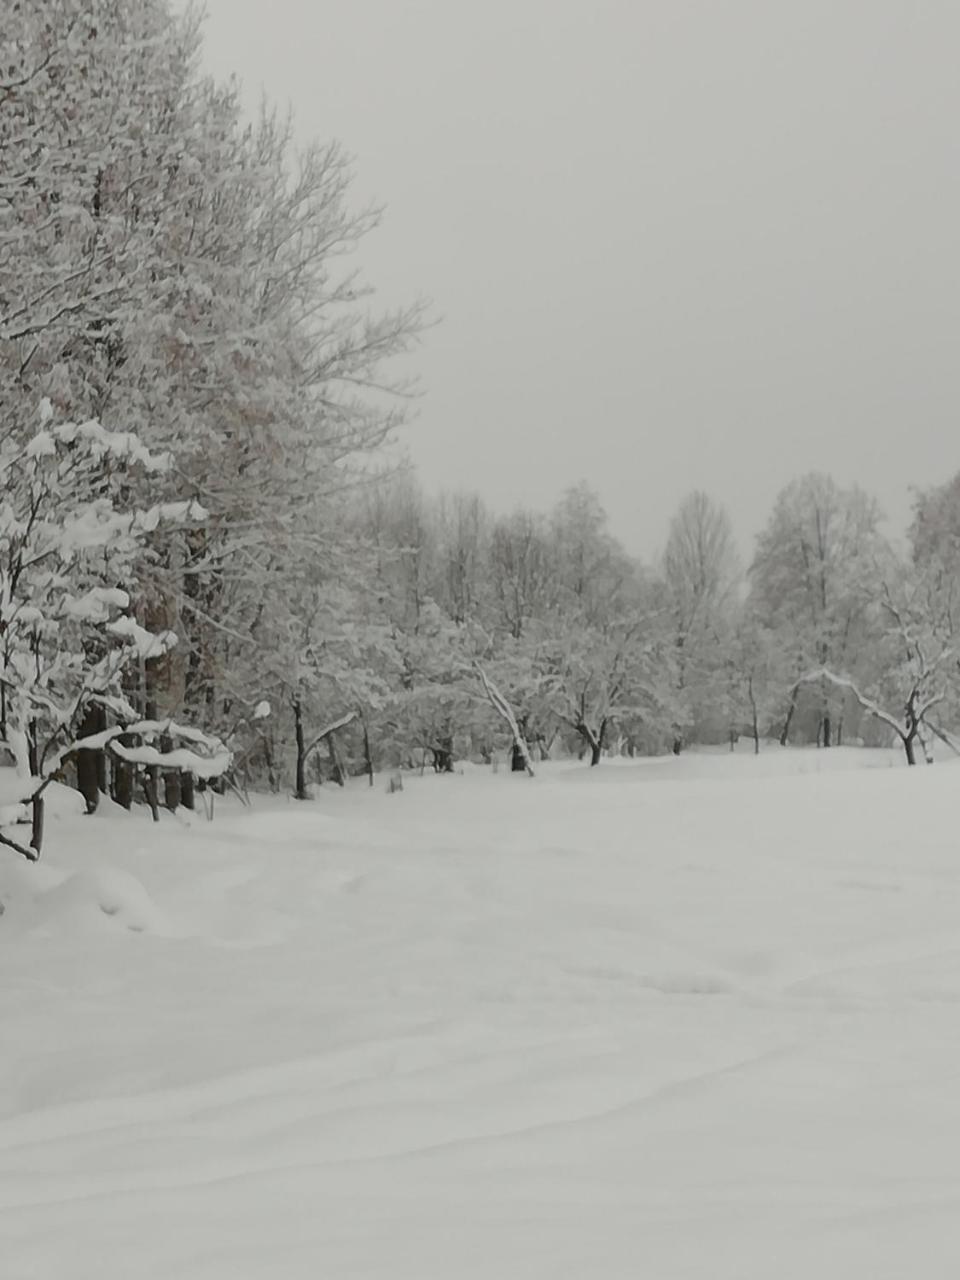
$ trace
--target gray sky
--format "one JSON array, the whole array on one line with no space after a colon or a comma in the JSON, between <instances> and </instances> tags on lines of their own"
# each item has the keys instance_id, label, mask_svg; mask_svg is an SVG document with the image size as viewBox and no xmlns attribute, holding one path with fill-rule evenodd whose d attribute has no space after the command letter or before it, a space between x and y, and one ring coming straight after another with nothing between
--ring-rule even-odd
<instances>
[{"instance_id":1,"label":"gray sky","mask_svg":"<svg viewBox=\"0 0 960 1280\"><path fill-rule=\"evenodd\" d=\"M426 487L478 488L497 510L521 503L544 508L581 476L597 487L628 549L649 557L663 542L669 517L686 491L700 486L728 505L745 552L783 483L814 467L877 494L897 531L909 515L909 485L941 482L959 468L960 225L960 7L955 0L328 0L208 0L207 64L218 77L236 71L253 103L261 93L294 108L301 135L340 139L357 158L357 200L375 196L388 206L384 225L361 249L359 263L387 302L428 294L443 318L414 361L427 393L407 440Z\"/></svg>"}]
</instances>

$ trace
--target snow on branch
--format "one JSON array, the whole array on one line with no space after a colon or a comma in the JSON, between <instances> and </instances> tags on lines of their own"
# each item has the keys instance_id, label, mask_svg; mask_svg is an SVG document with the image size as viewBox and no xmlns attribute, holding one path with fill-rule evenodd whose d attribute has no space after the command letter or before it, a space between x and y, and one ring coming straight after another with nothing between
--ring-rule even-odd
<instances>
[{"instance_id":1,"label":"snow on branch","mask_svg":"<svg viewBox=\"0 0 960 1280\"><path fill-rule=\"evenodd\" d=\"M33 809L32 849L40 853L43 793L64 762L80 750L106 750L134 764L187 771L204 780L223 774L231 766L232 754L219 740L171 721L140 720L123 693L123 671L136 661L160 658L178 642L174 631L151 632L134 617L131 604L138 596L143 559L150 536L159 529L207 519L205 510L193 500L159 502L141 507L132 502L134 470L151 477L171 471L171 457L153 453L131 432L109 431L96 421L55 424L49 399L39 405L39 430L24 448L11 439L0 441L0 626L3 632L0 671L7 739L26 744L17 754L17 769ZM72 740L92 704L104 707L120 724L93 739Z\"/></svg>"},{"instance_id":2,"label":"snow on branch","mask_svg":"<svg viewBox=\"0 0 960 1280\"><path fill-rule=\"evenodd\" d=\"M145 659L160 657L171 650L177 643L177 635L171 631L156 633L151 632L142 627L131 617L125 615L107 624L105 629L115 636L129 642L138 656Z\"/></svg>"},{"instance_id":3,"label":"snow on branch","mask_svg":"<svg viewBox=\"0 0 960 1280\"><path fill-rule=\"evenodd\" d=\"M905 736L904 725L893 715L884 709L874 700L863 693L851 678L837 674L823 666L798 677L797 684L808 684L823 679L840 688L844 688L851 692L863 709L893 729L901 738Z\"/></svg>"},{"instance_id":4,"label":"snow on branch","mask_svg":"<svg viewBox=\"0 0 960 1280\"><path fill-rule=\"evenodd\" d=\"M192 773L195 777L206 780L221 776L229 768L233 758L232 753L225 749L212 756L203 756L184 748L162 751L148 745L128 748L114 738L110 743L110 748L115 754L128 763L176 769Z\"/></svg>"},{"instance_id":5,"label":"snow on branch","mask_svg":"<svg viewBox=\"0 0 960 1280\"><path fill-rule=\"evenodd\" d=\"M169 472L173 461L171 453L153 454L132 432L117 432L106 429L96 419L81 423L64 423L37 434L27 447L27 456L40 456L54 451L53 440L69 445L80 439L87 444L93 457L97 460L108 457L125 462L135 462L149 473L157 474ZM40 415L44 417L44 405Z\"/></svg>"},{"instance_id":6,"label":"snow on branch","mask_svg":"<svg viewBox=\"0 0 960 1280\"><path fill-rule=\"evenodd\" d=\"M304 759L326 739L331 734L348 725L357 719L358 712L352 711L329 724L317 734L303 753Z\"/></svg>"},{"instance_id":7,"label":"snow on branch","mask_svg":"<svg viewBox=\"0 0 960 1280\"><path fill-rule=\"evenodd\" d=\"M512 708L506 699L478 662L474 665L488 700L493 708L504 720L510 729L515 746L522 756L525 768L530 777L536 777L526 740L520 729Z\"/></svg>"},{"instance_id":8,"label":"snow on branch","mask_svg":"<svg viewBox=\"0 0 960 1280\"><path fill-rule=\"evenodd\" d=\"M169 720L141 720L115 726L73 741L57 753L47 771L49 777L69 758L81 750L110 750L120 758L130 763L176 769L192 773L196 778L209 779L220 776L229 769L234 755L220 740L200 730ZM181 747L162 751L154 747L151 742L158 737L181 740L206 749L199 751ZM128 746L118 740L125 735L134 735L146 740L140 746Z\"/></svg>"},{"instance_id":9,"label":"snow on branch","mask_svg":"<svg viewBox=\"0 0 960 1280\"><path fill-rule=\"evenodd\" d=\"M38 861L40 856L39 851L31 847L25 846L8 837L0 830L0 845L7 847L19 854L29 861L34 862Z\"/></svg>"}]
</instances>

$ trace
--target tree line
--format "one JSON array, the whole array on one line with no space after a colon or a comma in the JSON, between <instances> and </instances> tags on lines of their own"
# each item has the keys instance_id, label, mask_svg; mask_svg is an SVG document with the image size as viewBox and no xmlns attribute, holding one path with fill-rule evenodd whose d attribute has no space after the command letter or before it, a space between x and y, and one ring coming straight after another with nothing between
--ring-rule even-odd
<instances>
[{"instance_id":1,"label":"tree line","mask_svg":"<svg viewBox=\"0 0 960 1280\"><path fill-rule=\"evenodd\" d=\"M0 78L0 735L37 797L53 776L72 776L93 808L104 791L129 805L139 785L150 805L193 803L193 779L225 775L228 785L290 787L301 797L320 779L418 764L449 772L459 759L491 760L506 748L518 770L559 749L598 762L605 752L648 753L749 736L836 743L855 736L899 737L911 763L955 727L958 667L954 649L960 497L957 480L919 498L907 551L884 540L875 503L816 474L784 489L744 572L723 507L697 492L681 504L657 564L641 564L612 536L598 496L580 484L548 511L493 515L475 494L426 497L383 449L405 420L414 392L406 364L429 319L424 302L379 311L353 256L381 212L351 205L351 160L336 142L295 146L292 121L267 105L249 122L234 84L219 84L200 72L201 20L160 0L6 0Z\"/></svg>"}]
</instances>

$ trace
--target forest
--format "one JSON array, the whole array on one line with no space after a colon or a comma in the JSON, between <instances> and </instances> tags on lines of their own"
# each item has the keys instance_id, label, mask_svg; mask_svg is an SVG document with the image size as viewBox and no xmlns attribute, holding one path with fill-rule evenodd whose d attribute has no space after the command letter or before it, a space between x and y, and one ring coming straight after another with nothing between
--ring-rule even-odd
<instances>
[{"instance_id":1,"label":"forest","mask_svg":"<svg viewBox=\"0 0 960 1280\"><path fill-rule=\"evenodd\" d=\"M890 540L871 496L817 471L781 491L748 557L741 556L723 503L698 490L681 501L657 554L638 559L611 534L600 497L584 482L568 489L550 510L495 511L473 492L426 494L392 447L417 407L416 350L435 321L427 301L381 310L359 264L383 211L351 202L352 159L337 141L298 147L292 120L268 105L248 120L236 84L217 84L201 72L202 21L159 0L6 0L0 93L0 737L22 780L17 802L0 813L0 840L32 859L42 848L44 791L53 778L78 785L91 812L105 793L123 805L194 806L196 786L285 789L305 800L316 785L414 768L451 772L465 759L533 772L550 755L641 755L712 743L757 752L768 743L900 743L909 764L931 758L936 740L952 748L960 714L957 607L960 590L960 475L918 495L905 540ZM634 453L660 426L638 421Z\"/></svg>"}]
</instances>

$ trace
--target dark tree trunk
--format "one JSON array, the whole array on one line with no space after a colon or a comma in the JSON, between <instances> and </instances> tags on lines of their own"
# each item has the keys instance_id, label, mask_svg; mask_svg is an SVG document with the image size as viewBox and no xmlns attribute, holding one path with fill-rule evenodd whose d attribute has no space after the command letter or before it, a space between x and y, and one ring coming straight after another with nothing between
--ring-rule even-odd
<instances>
[{"instance_id":1,"label":"dark tree trunk","mask_svg":"<svg viewBox=\"0 0 960 1280\"><path fill-rule=\"evenodd\" d=\"M267 773L268 784L272 793L277 793L280 788L280 781L277 775L274 758L272 743L269 734L263 733L261 739L262 754Z\"/></svg>"},{"instance_id":2,"label":"dark tree trunk","mask_svg":"<svg viewBox=\"0 0 960 1280\"><path fill-rule=\"evenodd\" d=\"M374 787L374 770L368 726L364 718L362 722L364 756L366 772L368 777L370 787Z\"/></svg>"},{"instance_id":3,"label":"dark tree trunk","mask_svg":"<svg viewBox=\"0 0 960 1280\"><path fill-rule=\"evenodd\" d=\"M454 773L454 756L452 736L446 735L439 739L438 746L434 748L435 770L439 773Z\"/></svg>"},{"instance_id":4,"label":"dark tree trunk","mask_svg":"<svg viewBox=\"0 0 960 1280\"><path fill-rule=\"evenodd\" d=\"M114 755L112 759L112 797L115 803L127 810L131 809L134 796L134 788L135 768L131 763ZM124 745L130 745L130 735L122 735L119 741Z\"/></svg>"},{"instance_id":5,"label":"dark tree trunk","mask_svg":"<svg viewBox=\"0 0 960 1280\"><path fill-rule=\"evenodd\" d=\"M674 737L672 745L672 751L675 756L679 756L681 754L683 747L683 736L678 734Z\"/></svg>"},{"instance_id":6,"label":"dark tree trunk","mask_svg":"<svg viewBox=\"0 0 960 1280\"><path fill-rule=\"evenodd\" d=\"M147 765L143 772L143 789L154 822L160 822L160 785L161 771L158 765ZM146 696L146 719L156 721L158 717L158 708L155 694L159 673L159 665L163 659L149 659L144 663ZM163 748L163 739L161 739L161 751Z\"/></svg>"},{"instance_id":7,"label":"dark tree trunk","mask_svg":"<svg viewBox=\"0 0 960 1280\"><path fill-rule=\"evenodd\" d=\"M31 837L30 846L35 852L38 860L41 852L44 830L44 810L45 804L43 794L39 793L32 799L31 828ZM28 763L31 775L35 779L39 778L41 765L38 743L38 727L36 722L31 722L28 729Z\"/></svg>"},{"instance_id":8,"label":"dark tree trunk","mask_svg":"<svg viewBox=\"0 0 960 1280\"><path fill-rule=\"evenodd\" d=\"M95 752L97 781L98 790L103 795L108 795L107 760L107 750L102 748ZM102 706L96 706L95 711L95 732L104 732L108 726L106 709Z\"/></svg>"},{"instance_id":9,"label":"dark tree trunk","mask_svg":"<svg viewBox=\"0 0 960 1280\"><path fill-rule=\"evenodd\" d=\"M105 753L101 750L81 749L76 754L77 787L84 799L87 815L93 814L98 807L100 796L100 768ZM101 707L89 706L79 727L80 738L92 736L104 727L101 723L105 718Z\"/></svg>"},{"instance_id":10,"label":"dark tree trunk","mask_svg":"<svg viewBox=\"0 0 960 1280\"><path fill-rule=\"evenodd\" d=\"M173 813L181 805L183 789L182 784L182 775L178 769L171 769L164 772L164 806Z\"/></svg>"},{"instance_id":11,"label":"dark tree trunk","mask_svg":"<svg viewBox=\"0 0 960 1280\"><path fill-rule=\"evenodd\" d=\"M163 773L164 807L174 813L181 803L182 794L181 775L179 769L165 769ZM172 740L164 735L161 739L161 751L168 752L173 748Z\"/></svg>"},{"instance_id":12,"label":"dark tree trunk","mask_svg":"<svg viewBox=\"0 0 960 1280\"><path fill-rule=\"evenodd\" d=\"M754 754L759 756L760 750L760 741L758 711L756 700L754 695L752 678L751 676L748 686L748 691L751 705L752 725L752 733L754 745Z\"/></svg>"},{"instance_id":13,"label":"dark tree trunk","mask_svg":"<svg viewBox=\"0 0 960 1280\"><path fill-rule=\"evenodd\" d=\"M195 810L196 805L195 792L195 777L190 771L185 770L180 773L180 799L184 808L191 811Z\"/></svg>"},{"instance_id":14,"label":"dark tree trunk","mask_svg":"<svg viewBox=\"0 0 960 1280\"><path fill-rule=\"evenodd\" d=\"M580 720L575 726L584 744L585 750L578 755L581 760L587 749L590 754L590 767L596 767L600 762L602 753L603 725L599 733L595 733L584 720Z\"/></svg>"},{"instance_id":15,"label":"dark tree trunk","mask_svg":"<svg viewBox=\"0 0 960 1280\"><path fill-rule=\"evenodd\" d=\"M790 701L785 721L780 735L779 742L783 748L788 744L790 730L792 722L796 709L800 686L796 683L791 692Z\"/></svg>"},{"instance_id":16,"label":"dark tree trunk","mask_svg":"<svg viewBox=\"0 0 960 1280\"><path fill-rule=\"evenodd\" d=\"M345 787L345 772L341 761L337 752L333 732L327 738L329 758L334 779L340 787Z\"/></svg>"},{"instance_id":17,"label":"dark tree trunk","mask_svg":"<svg viewBox=\"0 0 960 1280\"><path fill-rule=\"evenodd\" d=\"M595 733L585 724L580 728L590 750L590 767L597 767L601 761L607 725L605 718L600 725L599 731Z\"/></svg>"},{"instance_id":18,"label":"dark tree trunk","mask_svg":"<svg viewBox=\"0 0 960 1280\"><path fill-rule=\"evenodd\" d=\"M301 701L295 698L293 705L295 728L295 736L297 752L296 763L295 798L299 800L304 800L308 798L306 787L306 747L304 733Z\"/></svg>"},{"instance_id":19,"label":"dark tree trunk","mask_svg":"<svg viewBox=\"0 0 960 1280\"><path fill-rule=\"evenodd\" d=\"M35 850L38 860L41 852L44 832L44 809L45 803L43 795L39 795L34 798L32 802L31 827L31 847Z\"/></svg>"},{"instance_id":20,"label":"dark tree trunk","mask_svg":"<svg viewBox=\"0 0 960 1280\"><path fill-rule=\"evenodd\" d=\"M512 745L511 758L511 772L524 772L528 768L521 743L515 740ZM529 716L524 716L517 719L517 728L524 742L529 742L527 735Z\"/></svg>"},{"instance_id":21,"label":"dark tree trunk","mask_svg":"<svg viewBox=\"0 0 960 1280\"><path fill-rule=\"evenodd\" d=\"M159 771L154 765L146 769L143 774L143 786L144 796L149 807L154 822L160 822L159 790L158 786L159 778Z\"/></svg>"},{"instance_id":22,"label":"dark tree trunk","mask_svg":"<svg viewBox=\"0 0 960 1280\"><path fill-rule=\"evenodd\" d=\"M99 803L100 793L98 783L98 773L95 752L85 749L77 751L76 762L77 787L84 800L86 812L89 816L96 812Z\"/></svg>"},{"instance_id":23,"label":"dark tree trunk","mask_svg":"<svg viewBox=\"0 0 960 1280\"><path fill-rule=\"evenodd\" d=\"M832 745L832 729L831 718L829 712L824 712L822 719L822 743L824 748L830 748Z\"/></svg>"},{"instance_id":24,"label":"dark tree trunk","mask_svg":"<svg viewBox=\"0 0 960 1280\"><path fill-rule=\"evenodd\" d=\"M907 763L910 767L916 765L915 748L915 742L916 736L915 731L912 731L902 737Z\"/></svg>"}]
</instances>

